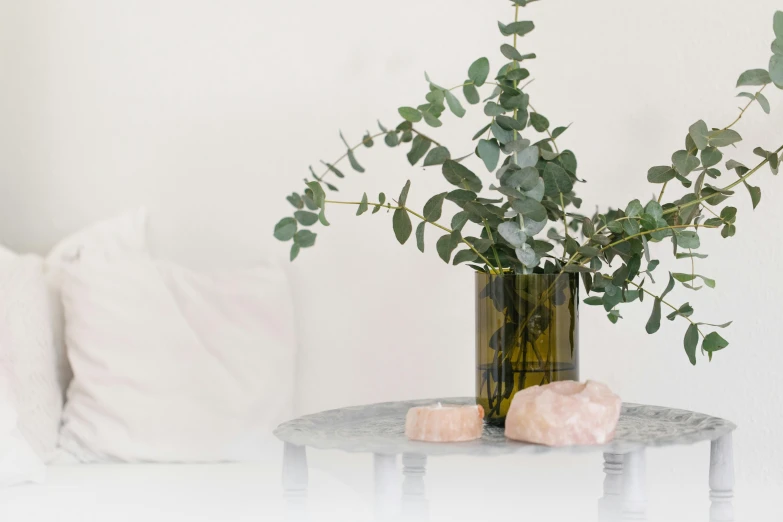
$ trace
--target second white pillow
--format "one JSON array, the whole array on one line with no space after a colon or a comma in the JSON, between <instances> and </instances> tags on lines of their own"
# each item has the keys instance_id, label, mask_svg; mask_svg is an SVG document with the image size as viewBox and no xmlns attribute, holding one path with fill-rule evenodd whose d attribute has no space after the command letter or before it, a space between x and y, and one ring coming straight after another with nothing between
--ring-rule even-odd
<instances>
[{"instance_id":1,"label":"second white pillow","mask_svg":"<svg viewBox=\"0 0 783 522\"><path fill-rule=\"evenodd\" d=\"M74 379L69 387L59 445L82 461L109 460L132 461L201 462L255 460L264 456L263 448L276 424L291 415L295 354L292 308L286 279L281 271L267 266L230 274L204 275L170 264L138 258L112 261L83 259L67 267L63 275L62 295L66 321L66 342Z\"/></svg>"}]
</instances>

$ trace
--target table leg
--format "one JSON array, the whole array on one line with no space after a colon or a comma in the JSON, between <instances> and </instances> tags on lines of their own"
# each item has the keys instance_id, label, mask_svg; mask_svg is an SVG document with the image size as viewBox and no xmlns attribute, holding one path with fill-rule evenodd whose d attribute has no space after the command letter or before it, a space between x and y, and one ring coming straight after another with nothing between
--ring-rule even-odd
<instances>
[{"instance_id":1,"label":"table leg","mask_svg":"<svg viewBox=\"0 0 783 522\"><path fill-rule=\"evenodd\" d=\"M730 522L734 521L734 515L732 502L735 479L734 474L733 447L732 434L730 433L717 440L711 442L710 469L709 479L711 504L710 511L710 522Z\"/></svg>"},{"instance_id":2,"label":"table leg","mask_svg":"<svg viewBox=\"0 0 783 522\"><path fill-rule=\"evenodd\" d=\"M618 522L621 518L623 507L623 479L624 457L622 454L604 453L604 469L605 476L603 486L603 497L598 501L599 522Z\"/></svg>"},{"instance_id":3,"label":"table leg","mask_svg":"<svg viewBox=\"0 0 783 522\"><path fill-rule=\"evenodd\" d=\"M379 521L393 520L396 503L394 497L398 482L396 455L390 455L374 454L374 476L375 498L375 519Z\"/></svg>"},{"instance_id":4,"label":"table leg","mask_svg":"<svg viewBox=\"0 0 783 522\"><path fill-rule=\"evenodd\" d=\"M305 446L298 446L285 442L282 481L286 503L286 520L293 522L301 522L307 519L306 503L308 482L308 469L306 451Z\"/></svg>"},{"instance_id":5,"label":"table leg","mask_svg":"<svg viewBox=\"0 0 783 522\"><path fill-rule=\"evenodd\" d=\"M623 464L622 520L646 520L647 495L646 486L646 458L645 449L642 448L624 455Z\"/></svg>"},{"instance_id":6,"label":"table leg","mask_svg":"<svg viewBox=\"0 0 783 522\"><path fill-rule=\"evenodd\" d=\"M424 478L426 471L427 458L425 455L411 454L403 454L402 460L403 464L403 473L404 479L402 487L402 510L403 520L408 521L426 521L429 517L428 503L426 499Z\"/></svg>"}]
</instances>

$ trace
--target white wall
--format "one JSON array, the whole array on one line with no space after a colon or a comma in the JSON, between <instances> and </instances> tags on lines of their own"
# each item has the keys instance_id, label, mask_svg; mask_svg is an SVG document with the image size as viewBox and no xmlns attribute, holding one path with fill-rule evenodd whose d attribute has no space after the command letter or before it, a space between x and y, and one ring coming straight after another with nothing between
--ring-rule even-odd
<instances>
[{"instance_id":1,"label":"white wall","mask_svg":"<svg viewBox=\"0 0 783 522\"><path fill-rule=\"evenodd\" d=\"M0 0L0 241L18 249L44 252L59 238L91 221L144 203L152 214L154 248L160 255L198 265L246 263L271 250L285 257L287 250L270 238L274 223L290 209L283 196L298 188L309 164L341 155L338 128L354 141L379 118L392 126L397 106L418 103L425 91L424 69L440 84L458 84L475 58L487 54L499 65L497 21L513 16L507 1L399 0L393 4L358 0L278 2L241 0L29 1ZM689 125L701 117L714 126L730 123L736 113L733 85L742 70L767 64L775 0L663 0L656 2L548 0L526 10L540 29L523 41L523 47L540 55L534 66L533 103L556 124L575 124L561 140L578 153L581 175L590 181L579 189L588 207L624 204L653 193L644 176L649 166L664 163L681 143ZM386 399L472 394L473 326L472 273L466 268L448 268L435 256L433 236L426 256L395 243L388 215L355 218L351 209L329 211L333 227L321 232L316 250L304 252L294 267L308 357L303 364L306 411ZM748 196L740 192L738 235L730 240L708 239L704 249L712 254L698 270L718 280L718 288L672 298L694 303L699 318L710 322L736 321L727 334L733 345L712 362L690 367L682 350L683 323L666 323L655 337L643 332L650 304L625 310L622 323L613 327L598 309L582 309L583 377L605 380L627 400L684 407L724 416L738 422L739 472L746 479L783 480L783 454L776 443L783 426L781 387L779 240L776 224L782 216L779 181L764 171L755 182L765 190L760 208L752 214ZM344 181L341 196L351 199L382 190L396 196L406 179L414 180L410 200L416 207L445 186L437 170L410 170L401 152L376 148L359 155L369 172ZM768 118L755 107L738 129L748 138L736 157L751 162L750 145L780 146L783 105L780 91L770 92L774 113ZM457 151L470 151L469 137L483 123L476 109L462 122L448 116L446 128L434 134Z\"/></svg>"}]
</instances>

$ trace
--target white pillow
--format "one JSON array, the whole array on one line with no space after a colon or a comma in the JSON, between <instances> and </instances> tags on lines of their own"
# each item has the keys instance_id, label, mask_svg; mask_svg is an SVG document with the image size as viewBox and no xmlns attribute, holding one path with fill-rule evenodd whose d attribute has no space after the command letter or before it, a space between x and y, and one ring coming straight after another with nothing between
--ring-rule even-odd
<instances>
[{"instance_id":1,"label":"white pillow","mask_svg":"<svg viewBox=\"0 0 783 522\"><path fill-rule=\"evenodd\" d=\"M6 418L14 417L14 425L40 458L48 458L55 449L62 408L62 393L57 381L57 354L54 346L48 294L43 272L43 260L36 256L19 256L0 247L0 376L5 376L0 382L4 387L0 394L6 397L8 404L4 406ZM0 441L8 432L3 430L0 434Z\"/></svg>"},{"instance_id":2,"label":"white pillow","mask_svg":"<svg viewBox=\"0 0 783 522\"><path fill-rule=\"evenodd\" d=\"M49 293L50 311L56 360L57 382L63 398L73 375L67 359L64 338L64 320L60 293L64 267L82 258L110 260L115 260L138 256L147 256L147 209L141 208L122 215L95 223L61 240L51 251L45 259L45 275Z\"/></svg>"},{"instance_id":3,"label":"white pillow","mask_svg":"<svg viewBox=\"0 0 783 522\"><path fill-rule=\"evenodd\" d=\"M130 461L201 462L256 460L264 457L264 446L276 425L291 414L295 358L292 310L287 282L281 270L263 266L237 273L202 275L174 265L145 258L105 260L84 255L63 271L62 297L65 311L68 355L75 376L69 388L60 439L61 447L83 461L110 460Z\"/></svg>"},{"instance_id":4,"label":"white pillow","mask_svg":"<svg viewBox=\"0 0 783 522\"><path fill-rule=\"evenodd\" d=\"M17 416L7 393L0 392L0 488L31 482L42 483L45 476L45 466L18 430L17 425ZM5 378L0 374L0 379Z\"/></svg>"}]
</instances>

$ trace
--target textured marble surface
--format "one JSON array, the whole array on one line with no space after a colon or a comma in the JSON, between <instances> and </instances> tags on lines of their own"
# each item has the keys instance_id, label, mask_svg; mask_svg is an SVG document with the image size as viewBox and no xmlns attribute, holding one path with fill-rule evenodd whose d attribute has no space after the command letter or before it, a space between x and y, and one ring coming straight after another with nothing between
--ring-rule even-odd
<instances>
[{"instance_id":1,"label":"textured marble surface","mask_svg":"<svg viewBox=\"0 0 783 522\"><path fill-rule=\"evenodd\" d=\"M301 417L283 424L275 431L275 435L284 442L321 449L337 449L350 452L370 452L378 454L395 454L408 453L426 455L500 455L519 452L538 453L553 451L598 451L612 453L626 453L642 447L652 447L691 444L704 441L713 441L733 431L737 427L729 421L694 412L655 406L624 404L615 439L609 445L561 448L557 449L512 441L505 438L501 428L485 426L483 436L480 440L462 443L432 443L409 441L405 435L405 415L411 407L438 403L463 405L476 403L474 398L444 398L438 399L384 403L338 409Z\"/></svg>"}]
</instances>

